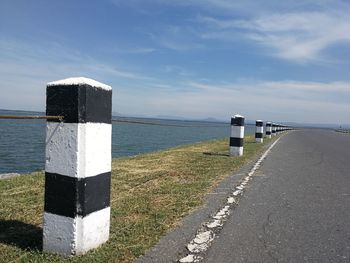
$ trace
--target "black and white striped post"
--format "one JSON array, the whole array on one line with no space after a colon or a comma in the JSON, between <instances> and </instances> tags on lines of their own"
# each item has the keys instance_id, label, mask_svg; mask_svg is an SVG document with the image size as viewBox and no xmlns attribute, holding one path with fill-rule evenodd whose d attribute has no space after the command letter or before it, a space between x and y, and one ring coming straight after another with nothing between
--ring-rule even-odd
<instances>
[{"instance_id":1,"label":"black and white striped post","mask_svg":"<svg viewBox=\"0 0 350 263\"><path fill-rule=\"evenodd\" d=\"M231 118L231 126L230 147L230 156L242 156L243 154L244 133L244 117L240 115L236 115Z\"/></svg>"},{"instance_id":2,"label":"black and white striped post","mask_svg":"<svg viewBox=\"0 0 350 263\"><path fill-rule=\"evenodd\" d=\"M272 130L272 126L271 122L266 122L266 136L267 138L271 138Z\"/></svg>"},{"instance_id":3,"label":"black and white striped post","mask_svg":"<svg viewBox=\"0 0 350 263\"><path fill-rule=\"evenodd\" d=\"M255 141L258 143L263 143L263 121L261 120L256 120L256 126Z\"/></svg>"},{"instance_id":4,"label":"black and white striped post","mask_svg":"<svg viewBox=\"0 0 350 263\"><path fill-rule=\"evenodd\" d=\"M97 247L109 239L110 217L110 191L111 169L111 127L112 87L87 78L71 78L63 80L47 83L47 89L46 114L64 116L63 122L52 120L47 120L46 137L45 192L43 235L43 251L66 255L77 255L82 254L93 248Z\"/></svg>"},{"instance_id":5,"label":"black and white striped post","mask_svg":"<svg viewBox=\"0 0 350 263\"><path fill-rule=\"evenodd\" d=\"M276 136L276 124L274 123L272 123L272 136Z\"/></svg>"}]
</instances>

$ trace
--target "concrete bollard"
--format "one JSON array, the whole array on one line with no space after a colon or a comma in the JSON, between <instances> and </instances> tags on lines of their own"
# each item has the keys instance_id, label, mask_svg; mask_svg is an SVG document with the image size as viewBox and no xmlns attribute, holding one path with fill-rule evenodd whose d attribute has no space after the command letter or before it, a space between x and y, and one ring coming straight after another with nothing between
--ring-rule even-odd
<instances>
[{"instance_id":1,"label":"concrete bollard","mask_svg":"<svg viewBox=\"0 0 350 263\"><path fill-rule=\"evenodd\" d=\"M272 123L272 136L276 136L276 124L274 123Z\"/></svg>"},{"instance_id":2,"label":"concrete bollard","mask_svg":"<svg viewBox=\"0 0 350 263\"><path fill-rule=\"evenodd\" d=\"M259 120L256 120L256 126L255 141L258 143L263 143L263 121Z\"/></svg>"},{"instance_id":3,"label":"concrete bollard","mask_svg":"<svg viewBox=\"0 0 350 263\"><path fill-rule=\"evenodd\" d=\"M111 123L112 91L111 87L93 80L85 78L71 78L49 83L47 87L46 115L57 115L64 116L63 122L52 120L47 120L46 137L45 192L44 220L43 229L43 251L57 253L63 255L79 255L97 247L108 240L110 224L110 191L111 169L111 135L112 127Z\"/></svg>"},{"instance_id":4,"label":"concrete bollard","mask_svg":"<svg viewBox=\"0 0 350 263\"><path fill-rule=\"evenodd\" d=\"M242 156L243 154L244 133L244 117L240 115L236 115L231 118L231 126L230 147L230 156Z\"/></svg>"},{"instance_id":5,"label":"concrete bollard","mask_svg":"<svg viewBox=\"0 0 350 263\"><path fill-rule=\"evenodd\" d=\"M266 136L267 138L271 138L272 129L272 125L271 122L267 122L266 125Z\"/></svg>"}]
</instances>

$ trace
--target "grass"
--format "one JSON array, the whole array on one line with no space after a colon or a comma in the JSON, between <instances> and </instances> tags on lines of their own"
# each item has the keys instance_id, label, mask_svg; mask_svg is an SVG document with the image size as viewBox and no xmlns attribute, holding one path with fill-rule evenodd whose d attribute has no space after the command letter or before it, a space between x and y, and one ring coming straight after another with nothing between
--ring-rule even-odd
<instances>
[{"instance_id":1,"label":"grass","mask_svg":"<svg viewBox=\"0 0 350 263\"><path fill-rule=\"evenodd\" d=\"M156 244L160 237L176 226L181 219L197 207L203 204L204 196L221 180L239 168L263 149L263 144L255 144L253 136L247 136L245 140L244 157L228 157L228 140L214 140L185 146L181 146L167 150L132 157L113 159L112 168L111 208L111 221L110 238L108 242L99 248L89 252L83 256L65 258L60 256L42 252L42 231L44 176L42 172L4 180L0 180L0 262L131 262L141 255L149 248Z\"/></svg>"}]
</instances>

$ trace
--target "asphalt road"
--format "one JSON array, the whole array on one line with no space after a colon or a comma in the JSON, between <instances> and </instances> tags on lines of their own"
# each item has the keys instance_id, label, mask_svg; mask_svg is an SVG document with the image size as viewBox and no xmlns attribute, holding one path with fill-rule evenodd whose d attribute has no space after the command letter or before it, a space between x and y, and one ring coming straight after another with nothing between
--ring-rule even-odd
<instances>
[{"instance_id":1,"label":"asphalt road","mask_svg":"<svg viewBox=\"0 0 350 263\"><path fill-rule=\"evenodd\" d=\"M321 130L303 130L292 132L283 136L273 149L265 160L242 197L239 204L224 226L218 237L214 240L203 261L219 263L232 262L350 262L350 135Z\"/></svg>"}]
</instances>

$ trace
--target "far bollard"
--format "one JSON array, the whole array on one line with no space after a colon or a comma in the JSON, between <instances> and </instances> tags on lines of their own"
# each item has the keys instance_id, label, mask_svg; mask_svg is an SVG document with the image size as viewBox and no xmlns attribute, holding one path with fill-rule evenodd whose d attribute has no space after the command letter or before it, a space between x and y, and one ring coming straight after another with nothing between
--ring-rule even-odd
<instances>
[{"instance_id":1,"label":"far bollard","mask_svg":"<svg viewBox=\"0 0 350 263\"><path fill-rule=\"evenodd\" d=\"M240 115L236 115L231 118L231 126L230 147L230 156L242 156L243 154L244 133L244 117Z\"/></svg>"},{"instance_id":2,"label":"far bollard","mask_svg":"<svg viewBox=\"0 0 350 263\"><path fill-rule=\"evenodd\" d=\"M263 121L259 120L256 121L256 126L255 141L258 143L263 143Z\"/></svg>"},{"instance_id":3,"label":"far bollard","mask_svg":"<svg viewBox=\"0 0 350 263\"><path fill-rule=\"evenodd\" d=\"M111 123L112 91L111 87L93 80L85 78L70 78L64 80L48 83L47 88L46 114L63 116L63 122L52 120L47 120L46 137L45 192L44 218L43 229L43 251L56 253L67 256L83 254L89 250L98 247L109 239L110 217L110 192L111 170L111 135L112 127Z\"/></svg>"},{"instance_id":4,"label":"far bollard","mask_svg":"<svg viewBox=\"0 0 350 263\"><path fill-rule=\"evenodd\" d=\"M267 138L271 138L272 129L272 125L271 122L267 122L266 125L266 136Z\"/></svg>"},{"instance_id":5,"label":"far bollard","mask_svg":"<svg viewBox=\"0 0 350 263\"><path fill-rule=\"evenodd\" d=\"M276 124L274 123L272 123L272 136L276 136Z\"/></svg>"}]
</instances>

